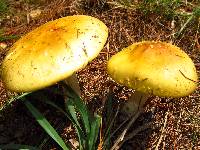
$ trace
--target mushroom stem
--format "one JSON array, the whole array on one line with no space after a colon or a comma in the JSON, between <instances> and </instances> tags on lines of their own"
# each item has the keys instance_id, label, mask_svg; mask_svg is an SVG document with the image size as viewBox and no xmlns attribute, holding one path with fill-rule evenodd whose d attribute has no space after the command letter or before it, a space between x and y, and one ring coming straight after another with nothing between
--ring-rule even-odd
<instances>
[{"instance_id":1,"label":"mushroom stem","mask_svg":"<svg viewBox=\"0 0 200 150\"><path fill-rule=\"evenodd\" d=\"M142 109L149 96L149 94L146 94L142 92L136 91L131 95L131 97L129 99L124 105L122 109L123 109L123 111L131 116L137 112L137 111Z\"/></svg>"},{"instance_id":2,"label":"mushroom stem","mask_svg":"<svg viewBox=\"0 0 200 150\"><path fill-rule=\"evenodd\" d=\"M73 73L72 75L67 78L68 79L63 80L64 82L65 83L70 86L79 97L81 96L81 92L78 79L77 80L77 76L76 73Z\"/></svg>"}]
</instances>

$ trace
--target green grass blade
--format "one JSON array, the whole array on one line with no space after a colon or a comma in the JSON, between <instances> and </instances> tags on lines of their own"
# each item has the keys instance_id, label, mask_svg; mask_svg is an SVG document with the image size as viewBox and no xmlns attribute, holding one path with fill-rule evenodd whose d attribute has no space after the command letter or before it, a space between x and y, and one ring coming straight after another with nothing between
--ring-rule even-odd
<instances>
[{"instance_id":1,"label":"green grass blade","mask_svg":"<svg viewBox=\"0 0 200 150\"><path fill-rule=\"evenodd\" d=\"M78 113L79 112L83 122L86 132L87 135L90 131L90 123L89 114L88 110L86 106L83 102L82 99L81 99L77 97L78 98L73 99L75 107L78 109Z\"/></svg>"},{"instance_id":2,"label":"green grass blade","mask_svg":"<svg viewBox=\"0 0 200 150\"><path fill-rule=\"evenodd\" d=\"M9 36L0 36L0 42L8 40L17 39L21 37L17 35L11 35Z\"/></svg>"},{"instance_id":3,"label":"green grass blade","mask_svg":"<svg viewBox=\"0 0 200 150\"><path fill-rule=\"evenodd\" d=\"M66 145L62 139L58 134L56 131L50 124L42 114L27 100L24 100L24 103L29 110L35 118L40 125L48 134L49 135L65 150L69 150L69 148L67 147L70 147Z\"/></svg>"},{"instance_id":4,"label":"green grass blade","mask_svg":"<svg viewBox=\"0 0 200 150\"><path fill-rule=\"evenodd\" d=\"M66 104L66 108L69 113L73 119L75 124L79 127L81 128L79 123L78 120L76 113L76 111L74 107L73 103L70 99L68 100L67 100Z\"/></svg>"},{"instance_id":5,"label":"green grass blade","mask_svg":"<svg viewBox=\"0 0 200 150\"><path fill-rule=\"evenodd\" d=\"M82 132L81 127L77 119L76 118L77 122L75 121L73 117L72 117L62 109L54 103L50 101L46 100L44 102L52 106L58 110L66 116L72 123L75 127L76 128L77 128L79 134L80 132L82 139L84 136Z\"/></svg>"},{"instance_id":6,"label":"green grass blade","mask_svg":"<svg viewBox=\"0 0 200 150\"><path fill-rule=\"evenodd\" d=\"M75 121L72 117L68 110L67 111L67 112L64 110L59 106L47 98L47 96L42 93L39 92L37 95L35 92L35 96L37 97L39 96L42 101L43 102L44 102L49 105L53 107L59 111L67 117L72 123L76 131L78 138L80 147L79 149L81 150L81 145L82 147L83 143L85 143L85 135L81 128L81 127L78 121L76 123ZM48 92L60 95L63 95L63 92L58 90L57 88L53 89L49 89L51 90ZM65 100L64 100L65 102L67 101ZM66 103L65 104L66 106Z\"/></svg>"},{"instance_id":7,"label":"green grass blade","mask_svg":"<svg viewBox=\"0 0 200 150\"><path fill-rule=\"evenodd\" d=\"M91 129L90 133L88 137L88 146L89 148L87 149L91 150L95 150L96 148L95 149L96 143L98 136L99 131L101 122L101 116L97 115L96 115L94 119L91 123Z\"/></svg>"},{"instance_id":8,"label":"green grass blade","mask_svg":"<svg viewBox=\"0 0 200 150\"><path fill-rule=\"evenodd\" d=\"M73 121L71 117L61 108L51 101L50 101L46 99L42 102L44 102L49 105L53 107L59 111L63 114L69 119L71 120L69 121Z\"/></svg>"},{"instance_id":9,"label":"green grass blade","mask_svg":"<svg viewBox=\"0 0 200 150\"><path fill-rule=\"evenodd\" d=\"M119 107L118 105L117 110L115 110L117 109L113 110L113 95L111 94L109 94L108 97L107 101L106 101L104 109L106 121L105 120L106 124L106 128L104 132L103 143L103 148L106 149L110 149L111 144L110 143L110 139L112 135L111 134L111 130L114 124L114 123L119 111Z\"/></svg>"},{"instance_id":10,"label":"green grass blade","mask_svg":"<svg viewBox=\"0 0 200 150\"><path fill-rule=\"evenodd\" d=\"M109 147L110 143L110 132L112 127L114 123L114 121L117 115L118 111L113 111L113 96L114 95L110 94L109 93L108 98L105 104L104 110L106 117L105 115L106 121L106 126L107 126L104 132L103 142L103 146L105 147Z\"/></svg>"},{"instance_id":11,"label":"green grass blade","mask_svg":"<svg viewBox=\"0 0 200 150\"><path fill-rule=\"evenodd\" d=\"M196 7L195 9L194 7L193 14L195 17L200 17L200 7Z\"/></svg>"},{"instance_id":12,"label":"green grass blade","mask_svg":"<svg viewBox=\"0 0 200 150\"><path fill-rule=\"evenodd\" d=\"M104 135L104 138L106 138L110 132L111 129L114 123L116 116L117 118L118 110L113 111L113 106L112 108L113 103L112 100L112 96L108 96L108 101L106 105L107 109L106 107L106 115L109 117L106 117L107 119L106 123L107 121L107 128ZM118 108L119 110L119 107Z\"/></svg>"},{"instance_id":13,"label":"green grass blade","mask_svg":"<svg viewBox=\"0 0 200 150\"><path fill-rule=\"evenodd\" d=\"M71 99L73 102L73 104L77 110L80 114L81 118L83 122L84 127L86 131L86 133L87 135L90 131L90 124L88 108L86 106L83 102L83 101L72 89L65 84L62 85L65 87L65 91L69 97L68 99Z\"/></svg>"},{"instance_id":14,"label":"green grass blade","mask_svg":"<svg viewBox=\"0 0 200 150\"><path fill-rule=\"evenodd\" d=\"M4 105L0 107L0 111L1 111L11 104L13 101L20 99L30 94L32 92L26 92L28 93L24 93L20 95L14 96L7 100L7 101Z\"/></svg>"},{"instance_id":15,"label":"green grass blade","mask_svg":"<svg viewBox=\"0 0 200 150\"><path fill-rule=\"evenodd\" d=\"M40 92L40 96L42 100L42 101L58 110L59 111L67 117L72 123L73 124L77 134L79 141L80 148L78 149L82 150L83 148L81 147L85 140L85 136L79 124L77 124L73 118L72 118L70 114L66 112L60 107L53 102L49 100L48 99L45 95L44 97ZM58 93L56 90L56 94L59 94L61 93ZM55 91L51 91L54 92L55 94Z\"/></svg>"},{"instance_id":16,"label":"green grass blade","mask_svg":"<svg viewBox=\"0 0 200 150\"><path fill-rule=\"evenodd\" d=\"M70 115L71 115L72 119L71 119L73 124L75 127L77 131L77 133L79 140L79 148L82 149L83 149L85 142L85 136L82 130L77 117L76 111L74 107L73 102L69 99L68 99L65 105L66 105L66 108Z\"/></svg>"},{"instance_id":17,"label":"green grass blade","mask_svg":"<svg viewBox=\"0 0 200 150\"><path fill-rule=\"evenodd\" d=\"M5 145L0 145L0 149L13 149L26 150L38 150L40 149L32 146L27 145L15 144L7 144Z\"/></svg>"},{"instance_id":18,"label":"green grass blade","mask_svg":"<svg viewBox=\"0 0 200 150\"><path fill-rule=\"evenodd\" d=\"M5 0L1 0L0 3L0 13L4 13L7 12L8 8L7 1Z\"/></svg>"}]
</instances>

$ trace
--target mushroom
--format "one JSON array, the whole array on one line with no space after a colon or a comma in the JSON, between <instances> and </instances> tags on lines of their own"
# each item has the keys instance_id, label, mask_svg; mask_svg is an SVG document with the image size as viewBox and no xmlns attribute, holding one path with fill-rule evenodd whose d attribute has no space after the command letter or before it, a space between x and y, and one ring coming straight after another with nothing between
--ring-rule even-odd
<instances>
[{"instance_id":1,"label":"mushroom","mask_svg":"<svg viewBox=\"0 0 200 150\"><path fill-rule=\"evenodd\" d=\"M135 90L134 94L131 96L129 101L124 105L123 109L128 110L127 113L132 114L141 109L143 105L146 101L149 95L154 95L162 97L181 97L186 96L190 94L194 91L197 86L197 76L196 69L193 62L186 53L176 46L169 43L157 41L144 41L133 44L124 49L110 58L107 65L107 70L112 79L120 84L128 87Z\"/></svg>"},{"instance_id":2,"label":"mushroom","mask_svg":"<svg viewBox=\"0 0 200 150\"><path fill-rule=\"evenodd\" d=\"M1 76L4 83L7 88L12 91L19 92L28 92L33 91L47 87L59 81L63 80L67 78L67 81L77 92L80 96L80 91L77 79L75 75L75 72L84 67L93 59L96 57L103 48L108 36L108 29L105 24L96 18L90 16L80 15L74 15L61 18L47 23L35 29L29 33L19 39L11 48L5 58L2 64L1 72Z\"/></svg>"}]
</instances>

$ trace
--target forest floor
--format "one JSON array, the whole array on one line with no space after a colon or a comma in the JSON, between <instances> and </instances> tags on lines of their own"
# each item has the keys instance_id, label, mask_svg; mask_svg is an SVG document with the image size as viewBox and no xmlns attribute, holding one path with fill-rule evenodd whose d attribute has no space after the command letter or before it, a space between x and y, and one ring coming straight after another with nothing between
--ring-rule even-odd
<instances>
[{"instance_id":1,"label":"forest floor","mask_svg":"<svg viewBox=\"0 0 200 150\"><path fill-rule=\"evenodd\" d=\"M131 6L121 4L113 1L93 0L89 1L79 0L56 0L50 1L46 0L7 0L5 5L0 5L0 63L2 61L12 44L23 35L48 21L56 19L61 17L80 14L89 15L97 18L104 22L109 29L109 34L108 41L98 57L77 73L82 93L82 97L87 103L91 111L96 112L103 108L109 92L113 94L114 108L125 103L133 91L117 84L108 77L106 70L106 64L109 58L123 48L128 46L133 43L145 40L163 41L170 42L178 46L190 56L196 67L199 77L200 75L200 17L192 14L195 8L200 5L198 1L187 2L183 1L180 5L167 7L163 5L161 11L156 3L150 5L136 2ZM198 82L198 86L195 92L189 96L182 98L161 98L154 96L148 99L143 111L131 128L127 135L139 127L151 124L148 128L138 133L128 140L122 145L121 149L125 150L160 149L191 149L196 150L200 149L200 85ZM7 144L11 143L31 145L45 149L59 149L56 143L50 139L27 110L22 102L19 100L14 102L3 110L0 114L0 144ZM39 101L33 101L36 107L45 115L66 141L72 139L76 136L73 128L67 119L62 114ZM2 81L0 81L0 103L2 107L14 93L7 91L4 87ZM112 132L122 123L123 117L119 115L116 119L114 126ZM113 137L113 143L117 139ZM190 20L187 19L192 16ZM146 5L149 5L148 9Z\"/></svg>"}]
</instances>

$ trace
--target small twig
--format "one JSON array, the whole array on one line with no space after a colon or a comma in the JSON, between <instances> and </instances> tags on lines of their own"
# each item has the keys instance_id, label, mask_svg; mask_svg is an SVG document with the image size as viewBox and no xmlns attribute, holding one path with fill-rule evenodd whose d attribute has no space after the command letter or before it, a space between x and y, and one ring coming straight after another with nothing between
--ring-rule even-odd
<instances>
[{"instance_id":1,"label":"small twig","mask_svg":"<svg viewBox=\"0 0 200 150\"><path fill-rule=\"evenodd\" d=\"M171 23L171 32L172 30L171 39L171 43L175 42L173 41L175 38L175 22L174 17Z\"/></svg>"},{"instance_id":2,"label":"small twig","mask_svg":"<svg viewBox=\"0 0 200 150\"><path fill-rule=\"evenodd\" d=\"M176 34L177 37L179 37L182 32L193 18L194 18L193 13L184 24L181 28Z\"/></svg>"},{"instance_id":3,"label":"small twig","mask_svg":"<svg viewBox=\"0 0 200 150\"><path fill-rule=\"evenodd\" d=\"M123 147L122 146L126 141L131 139L140 132L145 130L151 127L151 123L147 123L149 124L146 124L142 126L139 127L133 131L125 138L124 139L120 144L118 147L121 148L119 147Z\"/></svg>"},{"instance_id":4,"label":"small twig","mask_svg":"<svg viewBox=\"0 0 200 150\"><path fill-rule=\"evenodd\" d=\"M116 143L112 146L111 150L118 150L119 148L119 143L121 143L124 139L124 137L127 132L131 126L135 121L138 117L140 113L140 110L136 112L136 113L132 118L125 128L124 130L120 135L115 142Z\"/></svg>"},{"instance_id":5,"label":"small twig","mask_svg":"<svg viewBox=\"0 0 200 150\"><path fill-rule=\"evenodd\" d=\"M157 144L155 150L158 150L160 144L164 135L164 132L166 127L168 115L170 113L167 112L165 116L165 119L163 127L161 131L161 134Z\"/></svg>"},{"instance_id":6,"label":"small twig","mask_svg":"<svg viewBox=\"0 0 200 150\"><path fill-rule=\"evenodd\" d=\"M188 77L180 70L179 71L183 77L187 79L188 80L193 81L191 82L197 83L198 81L193 80Z\"/></svg>"}]
</instances>

